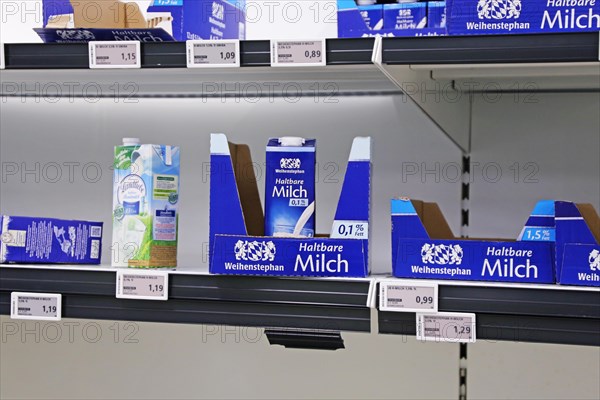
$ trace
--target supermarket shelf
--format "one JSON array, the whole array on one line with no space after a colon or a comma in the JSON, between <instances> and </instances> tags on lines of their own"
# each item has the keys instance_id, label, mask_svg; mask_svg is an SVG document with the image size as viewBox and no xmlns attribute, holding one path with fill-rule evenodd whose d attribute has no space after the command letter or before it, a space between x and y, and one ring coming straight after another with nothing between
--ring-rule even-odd
<instances>
[{"instance_id":1,"label":"supermarket shelf","mask_svg":"<svg viewBox=\"0 0 600 400\"><path fill-rule=\"evenodd\" d=\"M327 39L327 67L271 68L269 41L241 41L241 69L218 68L186 70L185 42L142 43L142 70L88 70L87 44L5 44L6 69L0 75L0 95L10 97L46 96L53 98L64 96L79 97L138 98L185 97L202 98L245 97L254 100L260 97L285 97L294 99L317 96L325 102L347 95L408 95L455 144L467 154L470 150L472 102L475 96L491 93L513 93L525 102L531 94L547 92L587 92L600 93L600 36L597 32L560 34L435 37L383 38L380 47L374 38L342 39Z\"/></svg>"},{"instance_id":2,"label":"supermarket shelf","mask_svg":"<svg viewBox=\"0 0 600 400\"><path fill-rule=\"evenodd\" d=\"M173 97L182 98L246 98L253 102L260 98L273 98L278 97L289 98L297 101L299 97L309 97L320 96L322 102L335 101L337 96L350 95L402 94L402 92L372 65L332 65L313 69L299 68L281 68L261 67L234 69L185 69L179 68L128 70L96 70L92 71L84 69L70 70L65 69L47 70L5 70L0 73L1 90L0 95L12 97L36 97L43 96L49 98L65 97L82 98L124 98L128 99Z\"/></svg>"},{"instance_id":3,"label":"supermarket shelf","mask_svg":"<svg viewBox=\"0 0 600 400\"><path fill-rule=\"evenodd\" d=\"M153 301L116 299L116 273L114 269L93 269L12 266L1 266L0 271L0 314L9 314L10 292L17 291L51 293L59 293L63 295L62 317L67 318L98 319L174 323L244 326L275 328L280 331L290 328L300 330L337 332L342 331L370 332L370 309L366 306L370 280L284 279L276 278L209 275L205 273L169 273L168 301ZM311 335L303 332L305 342ZM323 336L319 333L311 336Z\"/></svg>"},{"instance_id":4,"label":"supermarket shelf","mask_svg":"<svg viewBox=\"0 0 600 400\"><path fill-rule=\"evenodd\" d=\"M383 278L379 276L362 279L324 278L287 278L209 275L206 271L180 270L169 272L169 301L118 300L115 296L116 273L114 269L62 266L4 266L0 267L0 314L9 314L10 293L15 291L63 294L63 317L71 318L264 327L271 343L293 348L339 349L344 346L340 333L344 331L371 332L371 309L367 306L371 284ZM600 346L600 289L584 287L481 282L437 281L439 288L439 312L468 312L477 314L477 339L491 341L513 341ZM379 334L415 335L415 313L378 312Z\"/></svg>"},{"instance_id":5,"label":"supermarket shelf","mask_svg":"<svg viewBox=\"0 0 600 400\"><path fill-rule=\"evenodd\" d=\"M579 62L598 61L599 49L599 32L584 33L521 35L450 36L403 38L388 38L383 41L383 63L388 64L435 64L532 63Z\"/></svg>"},{"instance_id":6,"label":"supermarket shelf","mask_svg":"<svg viewBox=\"0 0 600 400\"><path fill-rule=\"evenodd\" d=\"M498 93L514 93L510 96L524 102L533 99L535 93L554 92L587 92L600 93L600 37L599 33L527 35L398 38L389 38L382 41L381 68L383 73L414 101L463 152L470 153L471 105L475 96L483 96L483 101L498 101Z\"/></svg>"},{"instance_id":7,"label":"supermarket shelf","mask_svg":"<svg viewBox=\"0 0 600 400\"><path fill-rule=\"evenodd\" d=\"M6 69L89 69L89 64L87 43L54 44L5 44ZM186 44L182 42L167 42L155 43L141 43L141 68L186 68ZM361 39L327 40L327 65L342 65L370 63L374 39L370 38ZM270 46L269 41L240 41L240 63L242 67L251 67L270 66Z\"/></svg>"},{"instance_id":8,"label":"supermarket shelf","mask_svg":"<svg viewBox=\"0 0 600 400\"><path fill-rule=\"evenodd\" d=\"M510 341L600 346L600 289L552 285L527 285L438 281L439 286L438 301L439 312L467 312L476 314L476 330L477 340L492 341ZM416 313L400 313L378 311L379 333L390 334L415 335Z\"/></svg>"}]
</instances>

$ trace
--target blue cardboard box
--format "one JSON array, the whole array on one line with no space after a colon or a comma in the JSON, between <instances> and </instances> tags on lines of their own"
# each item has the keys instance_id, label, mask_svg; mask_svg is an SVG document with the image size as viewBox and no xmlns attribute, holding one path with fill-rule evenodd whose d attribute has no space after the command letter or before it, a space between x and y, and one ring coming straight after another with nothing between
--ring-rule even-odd
<instances>
[{"instance_id":1,"label":"blue cardboard box","mask_svg":"<svg viewBox=\"0 0 600 400\"><path fill-rule=\"evenodd\" d=\"M85 42L95 40L138 40L144 42L152 42L182 40L183 36L183 0L105 0L101 1L87 0L43 0L43 27L34 29L45 42Z\"/></svg>"},{"instance_id":2,"label":"blue cardboard box","mask_svg":"<svg viewBox=\"0 0 600 400\"><path fill-rule=\"evenodd\" d=\"M102 248L102 237L103 223L86 221L0 215L0 263L39 263L46 264L57 263L80 264L100 264Z\"/></svg>"},{"instance_id":3,"label":"blue cardboard box","mask_svg":"<svg viewBox=\"0 0 600 400\"><path fill-rule=\"evenodd\" d=\"M138 40L143 42L180 41L191 39L245 39L245 0L101 0L43 0L43 27L34 29L45 42L85 42L95 40Z\"/></svg>"},{"instance_id":4,"label":"blue cardboard box","mask_svg":"<svg viewBox=\"0 0 600 400\"><path fill-rule=\"evenodd\" d=\"M600 0L530 0L526 1L516 0L453 0L449 6L448 31L450 35L514 34L537 33L556 33L569 32L600 31Z\"/></svg>"},{"instance_id":5,"label":"blue cardboard box","mask_svg":"<svg viewBox=\"0 0 600 400\"><path fill-rule=\"evenodd\" d=\"M555 201L556 239L557 278L560 284L586 286L600 286L600 218L593 206L586 204L576 204L569 202Z\"/></svg>"},{"instance_id":6,"label":"blue cardboard box","mask_svg":"<svg viewBox=\"0 0 600 400\"><path fill-rule=\"evenodd\" d=\"M392 218L392 250L393 276L407 278L446 279L476 281L492 281L542 283L555 283L554 264L554 243L549 240L526 241L468 240L455 238L437 204L423 202L404 198L392 200L391 204ZM548 224L553 225L553 218L550 218Z\"/></svg>"},{"instance_id":7,"label":"blue cardboard box","mask_svg":"<svg viewBox=\"0 0 600 400\"><path fill-rule=\"evenodd\" d=\"M394 4L377 4L370 6L359 6L355 0L337 0L338 10L338 37L345 38L379 36L389 37L412 36L439 36L446 35L446 27L431 28L426 25L427 15L427 2L421 2ZM377 14L380 7L383 15L383 27L374 22L373 16ZM407 16L400 16L403 12Z\"/></svg>"},{"instance_id":8,"label":"blue cardboard box","mask_svg":"<svg viewBox=\"0 0 600 400\"><path fill-rule=\"evenodd\" d=\"M348 164L330 236L306 237L276 237L264 236L264 217L250 153L248 146L231 144L224 134L212 134L211 139L210 199L210 221L209 244L210 272L214 274L346 277L366 277L369 272L368 254L369 236L371 173L370 138L354 138Z\"/></svg>"}]
</instances>

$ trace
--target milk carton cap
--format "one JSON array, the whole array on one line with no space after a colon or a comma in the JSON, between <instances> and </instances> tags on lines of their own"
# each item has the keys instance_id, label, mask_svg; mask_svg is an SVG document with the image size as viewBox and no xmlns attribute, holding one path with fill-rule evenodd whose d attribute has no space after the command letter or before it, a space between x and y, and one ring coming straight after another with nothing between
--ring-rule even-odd
<instances>
[{"instance_id":1,"label":"milk carton cap","mask_svg":"<svg viewBox=\"0 0 600 400\"><path fill-rule=\"evenodd\" d=\"M138 138L123 138L123 145L126 146L132 146L139 145L140 143L140 139Z\"/></svg>"},{"instance_id":2,"label":"milk carton cap","mask_svg":"<svg viewBox=\"0 0 600 400\"><path fill-rule=\"evenodd\" d=\"M300 137L280 137L279 140L280 145L284 147L299 147L305 144L305 139Z\"/></svg>"}]
</instances>

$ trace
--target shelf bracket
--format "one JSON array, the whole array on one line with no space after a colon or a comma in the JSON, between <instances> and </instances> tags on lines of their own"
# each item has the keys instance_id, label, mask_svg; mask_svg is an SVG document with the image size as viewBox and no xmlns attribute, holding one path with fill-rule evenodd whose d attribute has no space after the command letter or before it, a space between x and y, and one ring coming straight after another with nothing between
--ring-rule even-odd
<instances>
[{"instance_id":1,"label":"shelf bracket","mask_svg":"<svg viewBox=\"0 0 600 400\"><path fill-rule=\"evenodd\" d=\"M332 350L345 349L344 342L339 331L317 330L283 329L265 329L265 333L271 345L281 345L286 348L301 349Z\"/></svg>"}]
</instances>

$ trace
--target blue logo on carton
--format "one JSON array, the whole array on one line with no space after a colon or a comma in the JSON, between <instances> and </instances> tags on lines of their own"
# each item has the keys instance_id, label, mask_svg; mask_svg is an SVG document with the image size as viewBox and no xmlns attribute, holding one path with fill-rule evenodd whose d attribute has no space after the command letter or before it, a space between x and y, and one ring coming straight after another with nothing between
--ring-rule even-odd
<instances>
[{"instance_id":1,"label":"blue logo on carton","mask_svg":"<svg viewBox=\"0 0 600 400\"><path fill-rule=\"evenodd\" d=\"M521 13L521 0L478 0L477 9L479 19L492 19L496 20L511 19L518 19Z\"/></svg>"}]
</instances>

